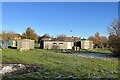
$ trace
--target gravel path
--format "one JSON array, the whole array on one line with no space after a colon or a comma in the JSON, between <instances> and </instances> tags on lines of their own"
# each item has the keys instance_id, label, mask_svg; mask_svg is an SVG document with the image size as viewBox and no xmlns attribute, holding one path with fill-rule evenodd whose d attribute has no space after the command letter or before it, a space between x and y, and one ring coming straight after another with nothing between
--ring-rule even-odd
<instances>
[{"instance_id":1,"label":"gravel path","mask_svg":"<svg viewBox=\"0 0 120 80\"><path fill-rule=\"evenodd\" d=\"M84 52L86 53L82 52L77 52L73 53L73 54L84 57L93 58L98 58L109 59L113 59L118 60L118 58L112 56L112 54L104 53L88 53Z\"/></svg>"}]
</instances>

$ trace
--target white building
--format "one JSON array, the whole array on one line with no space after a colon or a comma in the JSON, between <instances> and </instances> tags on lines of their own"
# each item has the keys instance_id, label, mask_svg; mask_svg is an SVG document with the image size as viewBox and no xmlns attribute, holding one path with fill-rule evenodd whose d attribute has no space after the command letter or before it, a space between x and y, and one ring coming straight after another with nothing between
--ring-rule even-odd
<instances>
[{"instance_id":1,"label":"white building","mask_svg":"<svg viewBox=\"0 0 120 80\"><path fill-rule=\"evenodd\" d=\"M72 41L55 41L49 40L45 40L41 42L43 43L41 45L43 49L72 49L74 45L74 42Z\"/></svg>"}]
</instances>

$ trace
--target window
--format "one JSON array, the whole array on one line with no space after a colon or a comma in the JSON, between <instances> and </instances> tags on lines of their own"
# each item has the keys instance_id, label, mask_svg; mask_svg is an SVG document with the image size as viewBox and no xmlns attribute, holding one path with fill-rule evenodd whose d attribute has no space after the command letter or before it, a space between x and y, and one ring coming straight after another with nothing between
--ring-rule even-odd
<instances>
[{"instance_id":1,"label":"window","mask_svg":"<svg viewBox=\"0 0 120 80\"><path fill-rule=\"evenodd\" d=\"M58 43L54 43L52 44L56 44Z\"/></svg>"},{"instance_id":2,"label":"window","mask_svg":"<svg viewBox=\"0 0 120 80\"><path fill-rule=\"evenodd\" d=\"M64 43L60 43L58 44L62 44Z\"/></svg>"}]
</instances>

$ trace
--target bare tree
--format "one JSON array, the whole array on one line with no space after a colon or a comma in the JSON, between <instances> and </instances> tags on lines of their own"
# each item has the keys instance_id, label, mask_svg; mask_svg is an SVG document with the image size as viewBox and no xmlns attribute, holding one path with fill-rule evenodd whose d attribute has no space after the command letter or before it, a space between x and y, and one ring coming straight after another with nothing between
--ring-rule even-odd
<instances>
[{"instance_id":1,"label":"bare tree","mask_svg":"<svg viewBox=\"0 0 120 80\"><path fill-rule=\"evenodd\" d=\"M120 37L120 20L119 22L116 18L115 21L114 19L110 26L108 30L110 35L115 35L119 37Z\"/></svg>"},{"instance_id":2,"label":"bare tree","mask_svg":"<svg viewBox=\"0 0 120 80\"><path fill-rule=\"evenodd\" d=\"M115 21L114 19L109 28L109 35L110 33L109 38L109 44L112 48L112 52L116 55L114 56L120 56L120 20L119 22L116 18Z\"/></svg>"}]
</instances>

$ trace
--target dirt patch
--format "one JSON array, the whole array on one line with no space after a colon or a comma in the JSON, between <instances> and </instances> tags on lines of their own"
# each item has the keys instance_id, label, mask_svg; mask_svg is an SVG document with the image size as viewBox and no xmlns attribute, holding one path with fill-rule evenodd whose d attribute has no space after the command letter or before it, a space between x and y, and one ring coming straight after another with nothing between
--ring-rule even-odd
<instances>
[{"instance_id":1,"label":"dirt patch","mask_svg":"<svg viewBox=\"0 0 120 80\"><path fill-rule=\"evenodd\" d=\"M1 68L0 75L2 75L3 78L13 76L14 75L27 74L38 71L40 69L42 69L41 65L33 64L35 65L31 64L2 64L2 68L1 66L0 70Z\"/></svg>"}]
</instances>

